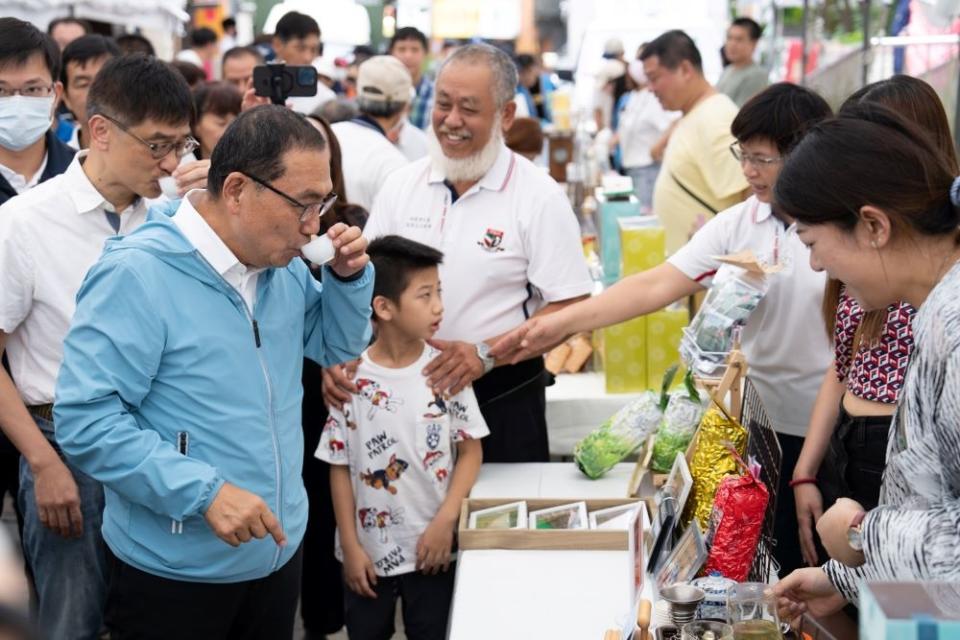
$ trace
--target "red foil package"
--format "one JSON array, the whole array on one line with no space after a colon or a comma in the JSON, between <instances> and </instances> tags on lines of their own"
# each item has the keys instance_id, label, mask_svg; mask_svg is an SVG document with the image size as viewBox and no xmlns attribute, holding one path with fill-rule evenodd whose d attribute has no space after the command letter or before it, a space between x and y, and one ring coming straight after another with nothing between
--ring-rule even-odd
<instances>
[{"instance_id":1,"label":"red foil package","mask_svg":"<svg viewBox=\"0 0 960 640\"><path fill-rule=\"evenodd\" d=\"M716 572L725 577L740 582L747 580L753 562L762 528L769 497L767 487L749 472L742 476L725 476L717 489L706 540L709 550L708 558L704 571L704 576Z\"/></svg>"}]
</instances>

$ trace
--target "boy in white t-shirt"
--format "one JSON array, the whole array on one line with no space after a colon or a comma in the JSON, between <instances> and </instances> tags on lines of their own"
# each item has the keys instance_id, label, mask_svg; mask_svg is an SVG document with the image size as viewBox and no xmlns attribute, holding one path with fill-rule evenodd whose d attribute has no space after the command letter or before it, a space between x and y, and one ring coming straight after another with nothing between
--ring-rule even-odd
<instances>
[{"instance_id":1,"label":"boy in white t-shirt","mask_svg":"<svg viewBox=\"0 0 960 640\"><path fill-rule=\"evenodd\" d=\"M442 640L445 636L454 581L451 569L454 534L461 504L475 482L483 458L479 439L489 434L471 386L450 398L433 394L422 371L436 353L426 342L438 330L443 311L438 268L443 253L425 245L397 236L384 236L370 243L368 253L377 270L372 304L377 339L362 355L355 379L360 391L339 411L332 408L315 455L331 464L331 485L338 528L337 557L344 563L346 625L351 640L381 640L393 636L396 600L402 597L405 633L410 640Z\"/></svg>"}]
</instances>

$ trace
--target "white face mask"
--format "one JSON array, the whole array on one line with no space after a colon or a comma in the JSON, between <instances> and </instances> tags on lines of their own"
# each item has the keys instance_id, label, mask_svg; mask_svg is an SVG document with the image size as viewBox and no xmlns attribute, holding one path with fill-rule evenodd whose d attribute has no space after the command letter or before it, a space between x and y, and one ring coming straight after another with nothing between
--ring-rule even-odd
<instances>
[{"instance_id":1,"label":"white face mask","mask_svg":"<svg viewBox=\"0 0 960 640\"><path fill-rule=\"evenodd\" d=\"M52 122L52 117L55 94L45 97L27 97L20 95L0 98L0 147L16 151L21 151L37 141L50 129Z\"/></svg>"}]
</instances>

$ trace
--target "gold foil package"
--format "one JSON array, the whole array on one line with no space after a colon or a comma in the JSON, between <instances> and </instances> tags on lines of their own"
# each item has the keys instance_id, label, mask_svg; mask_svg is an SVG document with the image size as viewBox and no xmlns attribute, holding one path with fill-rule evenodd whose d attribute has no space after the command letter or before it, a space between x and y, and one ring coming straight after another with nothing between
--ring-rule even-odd
<instances>
[{"instance_id":1,"label":"gold foil package","mask_svg":"<svg viewBox=\"0 0 960 640\"><path fill-rule=\"evenodd\" d=\"M727 447L727 443L731 443L740 456L745 456L748 437L747 430L737 422L729 419L714 406L705 413L701 422L697 443L690 467L693 478L693 487L682 517L683 524L687 526L695 517L704 531L708 528L716 491L721 481L726 475L738 473L738 464Z\"/></svg>"}]
</instances>

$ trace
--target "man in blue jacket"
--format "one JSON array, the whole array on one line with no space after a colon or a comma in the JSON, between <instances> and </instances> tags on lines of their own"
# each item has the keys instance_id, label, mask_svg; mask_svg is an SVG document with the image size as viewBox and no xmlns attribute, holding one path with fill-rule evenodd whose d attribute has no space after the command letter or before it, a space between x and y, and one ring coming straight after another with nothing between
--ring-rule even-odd
<instances>
[{"instance_id":1,"label":"man in blue jacket","mask_svg":"<svg viewBox=\"0 0 960 640\"><path fill-rule=\"evenodd\" d=\"M207 190L189 191L174 211L151 211L144 226L122 239L111 240L79 291L73 324L65 342L54 410L57 439L70 461L105 485L104 538L113 556L106 617L113 638L291 638L300 578L300 546L307 520L307 501L302 481L301 370L304 355L325 365L356 357L367 344L373 276L359 228L336 224L327 232L337 250L320 287L298 256L332 204L329 152L321 135L299 115L271 104L246 111L229 127L212 155Z\"/></svg>"}]
</instances>

